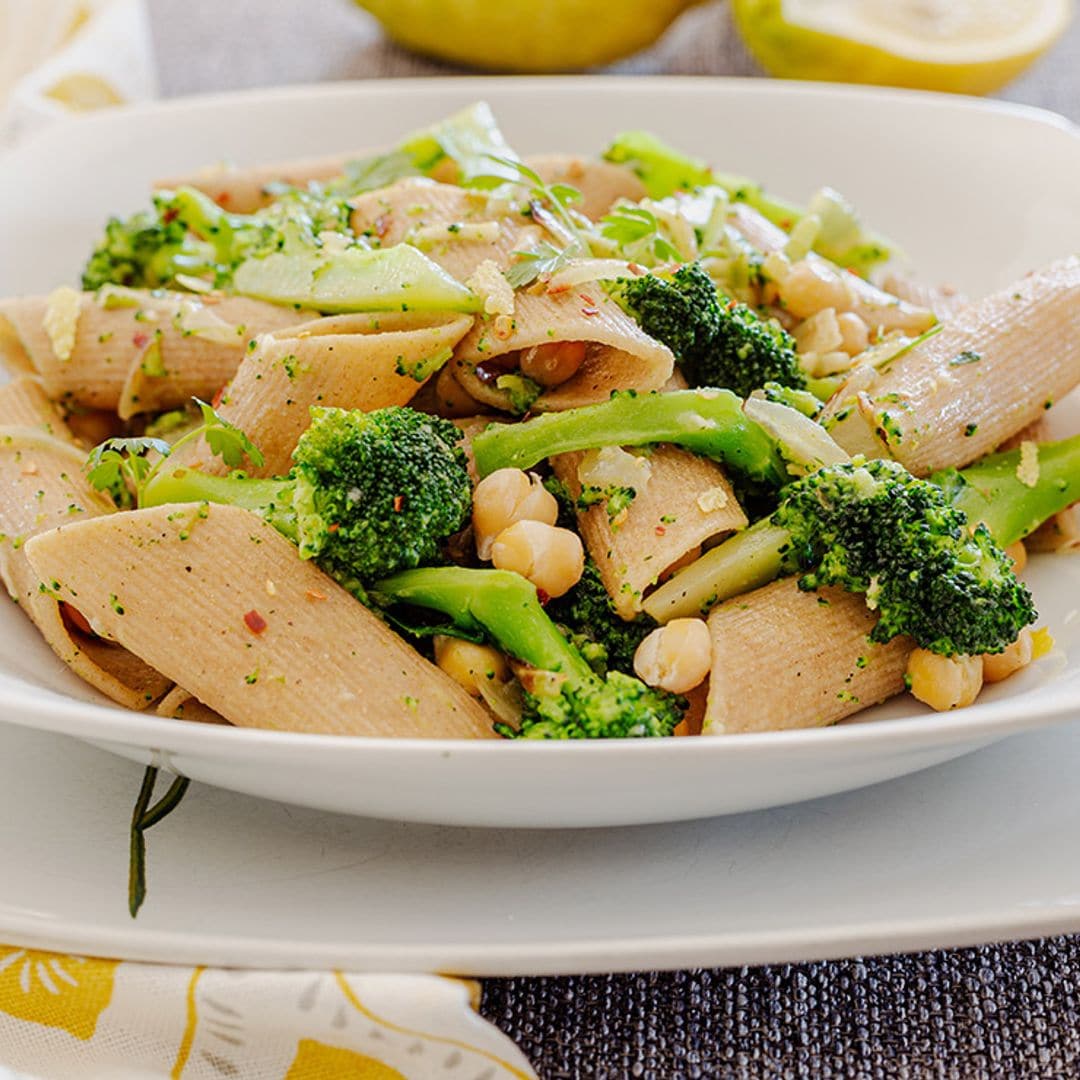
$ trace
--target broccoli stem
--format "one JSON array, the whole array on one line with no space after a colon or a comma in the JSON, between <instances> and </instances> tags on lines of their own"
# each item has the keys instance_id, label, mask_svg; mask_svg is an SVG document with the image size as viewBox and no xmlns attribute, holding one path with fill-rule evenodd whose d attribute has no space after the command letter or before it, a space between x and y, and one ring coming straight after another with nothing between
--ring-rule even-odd
<instances>
[{"instance_id":1,"label":"broccoli stem","mask_svg":"<svg viewBox=\"0 0 1080 1080\"><path fill-rule=\"evenodd\" d=\"M443 612L462 630L471 631L481 629L487 632L504 651L538 669L566 674L575 683L594 679L592 670L576 648L567 641L540 605L535 586L519 575L508 571L446 567L406 570L378 583L373 592L395 602L413 604Z\"/></svg>"},{"instance_id":2,"label":"broccoli stem","mask_svg":"<svg viewBox=\"0 0 1080 1080\"><path fill-rule=\"evenodd\" d=\"M1080 500L1080 434L1069 439L1038 445L1038 477L1033 486L1023 483L1018 475L1022 452L1018 449L991 455L962 470L948 470L937 473L930 478L948 491L954 505L965 513L970 523L982 521L1000 546L1006 547L1027 535L1049 518Z\"/></svg>"},{"instance_id":3,"label":"broccoli stem","mask_svg":"<svg viewBox=\"0 0 1080 1080\"><path fill-rule=\"evenodd\" d=\"M771 437L743 413L742 400L728 390L703 389L641 395L633 392L618 393L606 402L548 414L518 424L492 427L474 438L473 447L477 469L482 477L502 467L530 468L544 459L565 452L602 447L667 443L677 444L697 454L721 460L751 478L778 486L785 482L787 472Z\"/></svg>"},{"instance_id":4,"label":"broccoli stem","mask_svg":"<svg viewBox=\"0 0 1080 1080\"><path fill-rule=\"evenodd\" d=\"M290 480L207 475L194 469L178 468L171 471L162 471L151 478L140 492L140 507L146 507L177 503L206 502L236 506L255 512L293 543L299 542L293 503L295 483Z\"/></svg>"}]
</instances>

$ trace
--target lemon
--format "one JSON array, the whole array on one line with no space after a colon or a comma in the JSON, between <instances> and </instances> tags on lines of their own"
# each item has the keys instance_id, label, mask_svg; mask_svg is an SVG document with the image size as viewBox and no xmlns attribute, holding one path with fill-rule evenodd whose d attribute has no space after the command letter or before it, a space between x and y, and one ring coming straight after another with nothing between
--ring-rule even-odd
<instances>
[{"instance_id":1,"label":"lemon","mask_svg":"<svg viewBox=\"0 0 1080 1080\"><path fill-rule=\"evenodd\" d=\"M356 0L380 20L389 36L407 48L445 60L482 68L528 72L567 71L603 65L642 49L655 41L682 11L699 0L626 0L605 4L592 0Z\"/></svg>"},{"instance_id":2,"label":"lemon","mask_svg":"<svg viewBox=\"0 0 1080 1080\"><path fill-rule=\"evenodd\" d=\"M1074 0L817 0L733 0L735 21L750 51L770 73L779 77L882 84L965 93L990 93L1018 75L1053 44L1064 31L1072 15Z\"/></svg>"}]
</instances>

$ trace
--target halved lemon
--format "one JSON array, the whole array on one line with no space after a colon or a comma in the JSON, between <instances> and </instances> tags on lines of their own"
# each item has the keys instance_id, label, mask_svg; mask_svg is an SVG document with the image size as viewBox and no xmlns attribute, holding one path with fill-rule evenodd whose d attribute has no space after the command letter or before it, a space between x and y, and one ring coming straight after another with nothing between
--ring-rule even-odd
<instances>
[{"instance_id":1,"label":"halved lemon","mask_svg":"<svg viewBox=\"0 0 1080 1080\"><path fill-rule=\"evenodd\" d=\"M595 0L355 0L380 20L390 37L409 49L439 58L486 69L537 72L567 71L603 65L636 52L653 43L682 11L700 0L618 0L614 3L597 4Z\"/></svg>"},{"instance_id":2,"label":"halved lemon","mask_svg":"<svg viewBox=\"0 0 1080 1080\"><path fill-rule=\"evenodd\" d=\"M1062 35L1073 13L1074 0L733 0L735 20L748 48L767 71L778 77L881 84L975 94L992 92L1021 73Z\"/></svg>"}]
</instances>

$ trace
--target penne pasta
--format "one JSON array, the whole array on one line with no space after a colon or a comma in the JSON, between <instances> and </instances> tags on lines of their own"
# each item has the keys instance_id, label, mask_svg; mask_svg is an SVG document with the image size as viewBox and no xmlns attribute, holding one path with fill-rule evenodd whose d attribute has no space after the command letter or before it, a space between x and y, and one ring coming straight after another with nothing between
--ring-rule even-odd
<instances>
[{"instance_id":1,"label":"penne pasta","mask_svg":"<svg viewBox=\"0 0 1080 1080\"><path fill-rule=\"evenodd\" d=\"M928 338L879 374L855 371L852 381L835 395L825 413L833 438L851 453L865 452L869 438L880 456L893 456L918 476L938 469L964 466L992 450L1039 417L1048 403L1061 400L1080 380L1080 258L1073 257L1055 263L962 310L938 333Z\"/></svg>"},{"instance_id":2,"label":"penne pasta","mask_svg":"<svg viewBox=\"0 0 1080 1080\"><path fill-rule=\"evenodd\" d=\"M158 716L221 725L228 725L228 721L201 703L189 692L180 686L174 686L155 707L155 712Z\"/></svg>"},{"instance_id":3,"label":"penne pasta","mask_svg":"<svg viewBox=\"0 0 1080 1080\"><path fill-rule=\"evenodd\" d=\"M489 714L462 688L406 644L381 621L312 564L298 559L295 547L259 518L237 507L182 505L127 512L64 526L38 536L26 546L30 565L64 597L77 592L82 612L99 633L122 644L177 680L201 702L236 725L305 732L405 737L494 738Z\"/></svg>"},{"instance_id":4,"label":"penne pasta","mask_svg":"<svg viewBox=\"0 0 1080 1080\"><path fill-rule=\"evenodd\" d=\"M801 592L794 578L784 579L716 606L708 620L713 642L713 661L703 735L718 735L826 726L902 692L907 661L913 646L908 638L897 638L883 646L867 639L878 617L867 608L864 598L832 587L813 592Z\"/></svg>"},{"instance_id":5,"label":"penne pasta","mask_svg":"<svg viewBox=\"0 0 1080 1080\"><path fill-rule=\"evenodd\" d=\"M898 273L890 273L884 278L883 289L906 302L920 308L931 310L939 321L945 321L951 318L971 302L970 298L952 285L928 285L906 275Z\"/></svg>"},{"instance_id":6,"label":"penne pasta","mask_svg":"<svg viewBox=\"0 0 1080 1080\"><path fill-rule=\"evenodd\" d=\"M312 406L370 410L409 403L429 377L447 360L452 349L472 326L472 316L386 313L377 315L348 315L322 318L257 339L222 398L219 413L248 434L265 458L263 466L252 474L270 476L289 472L292 451L310 422ZM198 461L204 472L225 472L227 468L198 443L177 455L177 463L191 465Z\"/></svg>"},{"instance_id":7,"label":"penne pasta","mask_svg":"<svg viewBox=\"0 0 1080 1080\"><path fill-rule=\"evenodd\" d=\"M249 341L259 334L303 322L310 314L245 298L127 290L101 294L77 293L67 288L49 295L0 301L0 354L9 370L38 372L49 397L63 405L114 411L122 418L180 407L194 397L212 398L237 370Z\"/></svg>"},{"instance_id":8,"label":"penne pasta","mask_svg":"<svg viewBox=\"0 0 1080 1080\"><path fill-rule=\"evenodd\" d=\"M649 476L623 514L612 520L602 503L577 512L581 534L620 617L631 620L641 609L646 591L677 564L698 554L705 542L746 527L746 517L723 470L716 463L672 446L657 446L647 458ZM579 473L584 454L570 452L552 459L554 471L576 499L583 489Z\"/></svg>"},{"instance_id":9,"label":"penne pasta","mask_svg":"<svg viewBox=\"0 0 1080 1080\"><path fill-rule=\"evenodd\" d=\"M485 261L491 261L501 269L509 265L515 250L531 247L543 234L539 226L531 225L507 206L494 203L485 192L466 189L421 178L408 178L383 189L360 195L352 201L351 227L357 235L372 238L383 248L402 243L412 244L458 279L464 281Z\"/></svg>"},{"instance_id":10,"label":"penne pasta","mask_svg":"<svg viewBox=\"0 0 1080 1080\"><path fill-rule=\"evenodd\" d=\"M312 182L331 180L343 174L349 160L360 155L333 155L324 157L274 163L259 166L243 167L223 164L202 169L197 172L159 179L153 183L154 190L174 190L181 187L191 187L203 192L224 208L234 213L251 213L270 204L274 197L269 188L276 183L302 187Z\"/></svg>"},{"instance_id":11,"label":"penne pasta","mask_svg":"<svg viewBox=\"0 0 1080 1080\"><path fill-rule=\"evenodd\" d=\"M121 647L87 633L78 612L79 597L67 596L68 610L62 610L55 594L41 589L41 580L26 559L26 543L36 535L70 521L111 514L114 508L108 498L91 488L83 477L84 453L75 447L68 433L35 382L26 378L0 388L0 579L12 598L33 621L54 653L85 681L121 705L140 710L159 697L168 689L169 681Z\"/></svg>"},{"instance_id":12,"label":"penne pasta","mask_svg":"<svg viewBox=\"0 0 1080 1080\"><path fill-rule=\"evenodd\" d=\"M593 220L598 220L620 199L638 202L647 195L646 187L630 168L606 161L556 153L525 157L525 164L536 172L545 183L569 185L580 192L581 200L572 203L573 208Z\"/></svg>"},{"instance_id":13,"label":"penne pasta","mask_svg":"<svg viewBox=\"0 0 1080 1080\"><path fill-rule=\"evenodd\" d=\"M530 406L535 410L563 410L608 399L613 391L627 389L649 392L663 387L674 371L674 359L669 349L646 334L597 284L557 295L518 293L512 325L502 334L492 322L479 322L456 349L452 372L471 397L491 407L514 410L513 392L498 386L501 377L519 372L524 355L531 349L578 342L583 346L575 373L564 381L541 391Z\"/></svg>"}]
</instances>

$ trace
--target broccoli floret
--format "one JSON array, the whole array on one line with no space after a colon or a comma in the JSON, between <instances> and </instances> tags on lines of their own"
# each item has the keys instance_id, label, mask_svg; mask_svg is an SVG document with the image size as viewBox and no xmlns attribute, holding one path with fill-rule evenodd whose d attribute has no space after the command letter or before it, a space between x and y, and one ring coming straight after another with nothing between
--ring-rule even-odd
<instances>
[{"instance_id":1,"label":"broccoli floret","mask_svg":"<svg viewBox=\"0 0 1080 1080\"><path fill-rule=\"evenodd\" d=\"M547 602L546 611L553 620L573 635L602 649L602 661L607 668L629 673L633 671L633 657L640 643L658 624L649 615L641 614L632 620L625 620L618 615L596 565L591 559L587 559L582 577L574 587L561 597Z\"/></svg>"},{"instance_id":2,"label":"broccoli floret","mask_svg":"<svg viewBox=\"0 0 1080 1080\"><path fill-rule=\"evenodd\" d=\"M798 363L794 340L780 327L757 317L746 305L728 302L720 296L707 272L698 263L679 268L669 281L652 273L623 282L623 298L646 332L670 347L690 385L729 388L743 398L770 383L802 390L807 381Z\"/></svg>"},{"instance_id":3,"label":"broccoli floret","mask_svg":"<svg viewBox=\"0 0 1080 1080\"><path fill-rule=\"evenodd\" d=\"M139 212L126 220L114 217L107 222L103 238L93 252L83 272L82 283L86 290L95 290L107 284L154 288L170 283L178 273L199 273L213 264L212 249L189 235L185 226L175 218L169 218L155 210Z\"/></svg>"},{"instance_id":4,"label":"broccoli floret","mask_svg":"<svg viewBox=\"0 0 1080 1080\"><path fill-rule=\"evenodd\" d=\"M721 460L752 481L779 487L787 480L786 467L772 438L743 412L741 399L728 390L703 389L638 395L635 391L616 392L608 401L543 415L518 424L496 425L477 435L472 444L478 472L482 477L504 466L528 469L547 458L564 452L611 446L640 446L655 443L673 443L699 454Z\"/></svg>"},{"instance_id":5,"label":"broccoli floret","mask_svg":"<svg viewBox=\"0 0 1080 1080\"><path fill-rule=\"evenodd\" d=\"M203 501L241 505L258 513L299 546L301 557L313 560L342 583L354 587L396 571L438 561L442 542L466 524L471 508L471 485L457 427L448 421L404 407L390 407L368 413L331 408L312 408L312 422L293 453L294 467L287 478L256 479L240 476L218 477L183 468L162 472L145 484L140 505Z\"/></svg>"},{"instance_id":6,"label":"broccoli floret","mask_svg":"<svg viewBox=\"0 0 1080 1080\"><path fill-rule=\"evenodd\" d=\"M954 512L961 513L968 524L983 522L995 543L1003 549L1031 532L1046 520L1080 499L1080 435L1064 441L1039 445L1039 474L1033 486L1020 480L1017 472L1020 462L1020 450L991 455L962 470L944 470L930 478ZM702 613L719 601L768 583L784 572L791 551L789 533L766 517L708 552L692 566L652 594L645 604L654 615L665 619ZM930 485L930 481L908 481Z\"/></svg>"},{"instance_id":7,"label":"broccoli floret","mask_svg":"<svg viewBox=\"0 0 1080 1080\"><path fill-rule=\"evenodd\" d=\"M375 584L371 596L386 607L401 603L437 610L450 617L461 630L482 629L498 648L541 672L553 672L559 678L536 681L543 688L525 695L525 710L518 730L499 725L500 733L513 737L552 739L669 736L681 718L681 700L662 691L651 689L634 677L615 670L598 677L578 649L566 639L540 605L535 587L521 576L507 571L439 567L409 570Z\"/></svg>"},{"instance_id":8,"label":"broccoli floret","mask_svg":"<svg viewBox=\"0 0 1080 1080\"><path fill-rule=\"evenodd\" d=\"M801 572L800 587L810 590L827 584L866 594L868 605L880 614L870 638L881 643L906 633L922 647L946 655L1002 652L1035 617L1031 595L1013 574L1010 561L982 524L969 531L967 519L936 484L915 478L896 462L873 461L829 466L791 484L770 523L787 531L789 539L783 558L787 569Z\"/></svg>"},{"instance_id":9,"label":"broccoli floret","mask_svg":"<svg viewBox=\"0 0 1080 1080\"><path fill-rule=\"evenodd\" d=\"M615 522L631 505L637 494L635 488L623 485L584 485L576 501L578 507L584 509L597 505L604 504L609 520Z\"/></svg>"}]
</instances>

